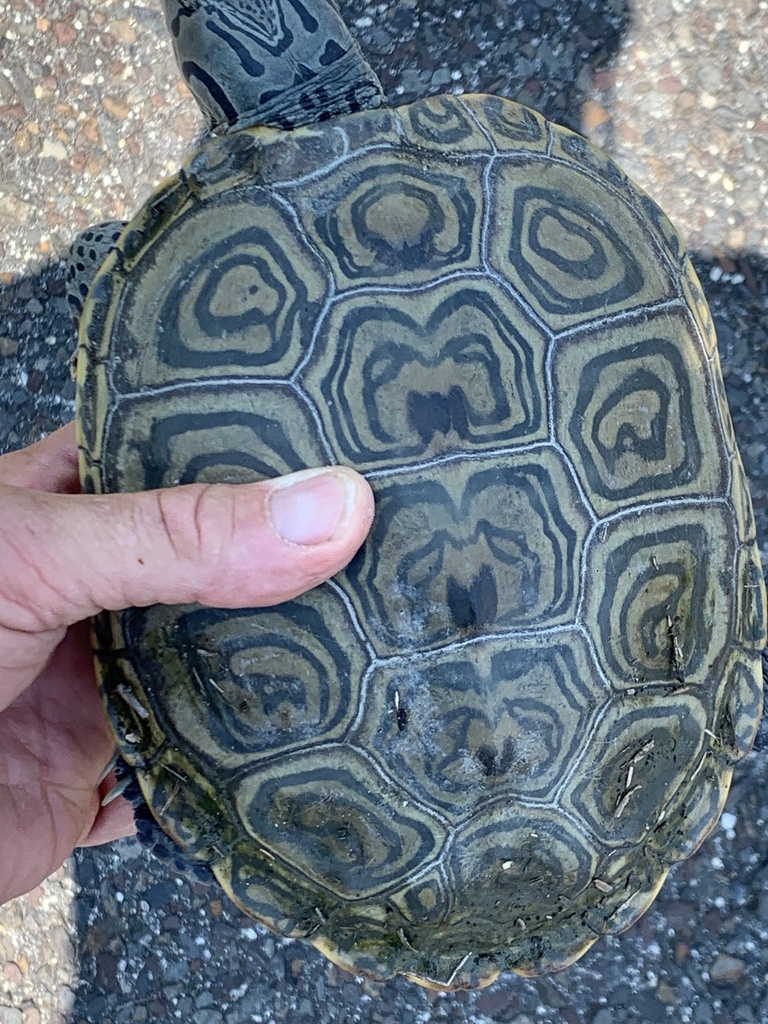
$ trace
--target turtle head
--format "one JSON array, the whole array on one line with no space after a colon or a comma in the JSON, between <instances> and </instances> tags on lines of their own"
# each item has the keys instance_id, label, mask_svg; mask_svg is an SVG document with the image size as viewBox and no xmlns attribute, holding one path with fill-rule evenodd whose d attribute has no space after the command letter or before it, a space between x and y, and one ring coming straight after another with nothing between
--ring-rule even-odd
<instances>
[{"instance_id":1,"label":"turtle head","mask_svg":"<svg viewBox=\"0 0 768 1024\"><path fill-rule=\"evenodd\" d=\"M345 25L334 3L323 0L162 0L179 67L213 131L221 134L257 124L290 129L345 113L377 106L383 101L380 84Z\"/></svg>"}]
</instances>

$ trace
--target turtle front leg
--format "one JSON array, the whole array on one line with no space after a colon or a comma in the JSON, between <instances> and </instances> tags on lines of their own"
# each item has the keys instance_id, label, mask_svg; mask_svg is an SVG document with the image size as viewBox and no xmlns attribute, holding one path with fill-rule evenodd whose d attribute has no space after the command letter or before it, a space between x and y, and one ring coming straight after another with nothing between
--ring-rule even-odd
<instances>
[{"instance_id":1,"label":"turtle front leg","mask_svg":"<svg viewBox=\"0 0 768 1024\"><path fill-rule=\"evenodd\" d=\"M70 249L66 278L67 300L76 329L78 329L84 306L84 302L96 274L115 245L127 222L123 221L108 221L90 227L76 237Z\"/></svg>"}]
</instances>

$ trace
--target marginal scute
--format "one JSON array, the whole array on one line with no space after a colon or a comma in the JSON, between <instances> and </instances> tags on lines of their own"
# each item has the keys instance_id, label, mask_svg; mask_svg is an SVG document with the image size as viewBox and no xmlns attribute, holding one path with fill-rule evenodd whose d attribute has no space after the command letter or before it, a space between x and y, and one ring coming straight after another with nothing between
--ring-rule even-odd
<instances>
[{"instance_id":1,"label":"marginal scute","mask_svg":"<svg viewBox=\"0 0 768 1024\"><path fill-rule=\"evenodd\" d=\"M189 188L198 193L213 194L218 186L227 189L252 182L259 174L264 151L274 148L268 144L278 141L279 135L275 130L262 128L250 130L208 140L192 155L183 168L184 179Z\"/></svg>"},{"instance_id":2,"label":"marginal scute","mask_svg":"<svg viewBox=\"0 0 768 1024\"><path fill-rule=\"evenodd\" d=\"M725 669L721 686L715 704L720 710L720 719L714 731L724 755L734 762L740 760L748 754L752 747L761 717L763 706L763 659L759 650L752 652L733 650Z\"/></svg>"},{"instance_id":3,"label":"marginal scute","mask_svg":"<svg viewBox=\"0 0 768 1024\"><path fill-rule=\"evenodd\" d=\"M477 118L490 134L494 145L499 150L509 150L515 152L545 152L549 139L546 120L535 111L517 104L512 104L499 97L493 96L469 96L462 97L460 102Z\"/></svg>"},{"instance_id":4,"label":"marginal scute","mask_svg":"<svg viewBox=\"0 0 768 1024\"><path fill-rule=\"evenodd\" d=\"M304 937L342 967L381 978L403 975L438 990L487 985L503 970L536 975L571 964L601 934L626 928L650 905L672 863L694 852L722 809L734 764L751 746L761 710L765 601L747 482L735 446L709 314L679 240L658 207L586 141L499 97L446 96L396 110L378 109L289 132L253 128L207 144L134 217L88 287L77 367L81 477L88 493L265 479L310 466L343 463L367 474L377 510L368 541L331 583L275 608L234 610L160 606L101 614L93 623L96 662L110 721L155 817L186 851L208 864L239 907L284 935ZM278 115L291 121L296 98L277 94ZM350 81L352 105L373 85Z\"/></svg>"},{"instance_id":5,"label":"marginal scute","mask_svg":"<svg viewBox=\"0 0 768 1024\"><path fill-rule=\"evenodd\" d=\"M240 831L240 824L236 821L231 803L215 781L199 772L194 758L167 744L148 765L137 767L137 776L145 796L152 804L154 815L163 828L193 857L214 865L226 863L229 849ZM179 815L175 809L182 793L186 813Z\"/></svg>"},{"instance_id":6,"label":"marginal scute","mask_svg":"<svg viewBox=\"0 0 768 1024\"><path fill-rule=\"evenodd\" d=\"M82 345L78 348L77 367L76 394L78 402L88 404L92 409L94 416L88 419L78 418L76 425L76 436L79 452L81 483L85 488L87 480L89 493L103 493L100 463L102 457L103 441L103 426L109 414L109 395L107 366L88 346Z\"/></svg>"},{"instance_id":7,"label":"marginal scute","mask_svg":"<svg viewBox=\"0 0 768 1024\"><path fill-rule=\"evenodd\" d=\"M266 137L263 133L269 132L270 145L264 145L260 155L259 177L261 181L278 190L281 186L290 187L306 176L311 180L320 168L333 165L344 158L349 147L343 131L329 131L323 126L299 128L288 133L256 128L241 134L253 134L258 141Z\"/></svg>"},{"instance_id":8,"label":"marginal scute","mask_svg":"<svg viewBox=\"0 0 768 1024\"><path fill-rule=\"evenodd\" d=\"M756 527L748 483L740 456L736 453L730 461L731 481L731 496L735 513L738 535L743 544L747 544L753 547L756 539ZM727 421L730 427L730 418L726 407L725 412L728 417Z\"/></svg>"},{"instance_id":9,"label":"marginal scute","mask_svg":"<svg viewBox=\"0 0 768 1024\"><path fill-rule=\"evenodd\" d=\"M487 137L479 131L472 120L462 108L453 98L446 96L437 96L420 101L409 106L405 114L409 140L419 147L453 155L457 152L489 152L490 146Z\"/></svg>"},{"instance_id":10,"label":"marginal scute","mask_svg":"<svg viewBox=\"0 0 768 1024\"><path fill-rule=\"evenodd\" d=\"M451 920L452 912L453 892L446 879L444 871L437 869L432 869L396 892L389 893L388 904L397 909L405 922L421 926L427 923L438 925Z\"/></svg>"},{"instance_id":11,"label":"marginal scute","mask_svg":"<svg viewBox=\"0 0 768 1024\"><path fill-rule=\"evenodd\" d=\"M135 661L125 653L127 640L123 630L122 617L105 610L92 620L92 644L96 668L102 687L112 695L106 710L116 735L120 737L122 757L132 766L139 767L152 763L169 738L149 705Z\"/></svg>"},{"instance_id":12,"label":"marginal scute","mask_svg":"<svg viewBox=\"0 0 768 1024\"><path fill-rule=\"evenodd\" d=\"M732 420L730 415L725 387L720 366L719 358L716 353L711 360L712 369L711 378L720 414L721 427L724 438L724 443L728 452L734 455L733 461L738 463L741 469L741 458L738 452Z\"/></svg>"},{"instance_id":13,"label":"marginal scute","mask_svg":"<svg viewBox=\"0 0 768 1024\"><path fill-rule=\"evenodd\" d=\"M708 358L714 360L719 372L719 360L717 352L717 338L714 325L702 287L690 261L687 256L683 262L680 286L690 316L694 319L706 353ZM727 412L727 404L722 407Z\"/></svg>"},{"instance_id":14,"label":"marginal scute","mask_svg":"<svg viewBox=\"0 0 768 1024\"><path fill-rule=\"evenodd\" d=\"M691 772L691 784L677 814L670 822L664 834L667 842L658 844L667 863L676 863L693 855L711 831L719 818L724 806L730 784L732 773L731 766L724 761L719 751L705 750Z\"/></svg>"},{"instance_id":15,"label":"marginal scute","mask_svg":"<svg viewBox=\"0 0 768 1024\"><path fill-rule=\"evenodd\" d=\"M402 130L397 109L391 109L383 106L378 108L362 112L357 117L344 119L343 123L335 123L337 132L347 141L349 151L363 151L372 145L380 146L387 137L397 138Z\"/></svg>"},{"instance_id":16,"label":"marginal scute","mask_svg":"<svg viewBox=\"0 0 768 1024\"><path fill-rule=\"evenodd\" d=\"M569 162L578 170L591 172L592 176L602 179L612 190L623 196L630 206L634 205L637 186L633 185L619 167L602 151L591 145L587 139L581 135L561 128L552 135L552 156Z\"/></svg>"},{"instance_id":17,"label":"marginal scute","mask_svg":"<svg viewBox=\"0 0 768 1024\"><path fill-rule=\"evenodd\" d=\"M336 901L327 893L320 891L314 882L296 875L295 871L263 846L246 835L233 844L228 860L214 866L214 872L222 885L237 905L251 916L255 916L273 930L290 937L305 938L318 930L324 917L331 912Z\"/></svg>"},{"instance_id":18,"label":"marginal scute","mask_svg":"<svg viewBox=\"0 0 768 1024\"><path fill-rule=\"evenodd\" d=\"M669 870L665 869L654 877L652 884L629 890L630 894L621 901L613 910L611 914L605 920L601 930L605 934L614 934L623 932L638 920L648 909L656 897Z\"/></svg>"},{"instance_id":19,"label":"marginal scute","mask_svg":"<svg viewBox=\"0 0 768 1024\"><path fill-rule=\"evenodd\" d=\"M766 600L765 585L758 555L754 545L743 545L738 552L736 568L736 576L738 583L736 590L737 604L735 621L737 636L743 646L752 651L762 651L766 644Z\"/></svg>"}]
</instances>

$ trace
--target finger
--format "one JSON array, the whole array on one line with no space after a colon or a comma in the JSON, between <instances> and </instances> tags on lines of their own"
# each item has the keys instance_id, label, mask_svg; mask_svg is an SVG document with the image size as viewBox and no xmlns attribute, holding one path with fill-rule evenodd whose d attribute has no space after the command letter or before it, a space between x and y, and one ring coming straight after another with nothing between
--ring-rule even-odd
<instances>
[{"instance_id":1,"label":"finger","mask_svg":"<svg viewBox=\"0 0 768 1024\"><path fill-rule=\"evenodd\" d=\"M128 836L135 835L136 831L133 808L129 802L122 797L118 797L111 803L105 807L101 807L91 827L86 835L78 841L77 846L92 846L101 845Z\"/></svg>"},{"instance_id":2,"label":"finger","mask_svg":"<svg viewBox=\"0 0 768 1024\"><path fill-rule=\"evenodd\" d=\"M79 493L78 458L74 423L70 423L32 446L0 456L0 484L54 493Z\"/></svg>"},{"instance_id":3,"label":"finger","mask_svg":"<svg viewBox=\"0 0 768 1024\"><path fill-rule=\"evenodd\" d=\"M107 608L198 602L219 607L248 607L281 603L319 584L344 566L359 547L372 521L373 502L370 489L362 477L347 468L308 470L285 478L248 485L194 485L144 493L101 496L56 496L18 489L0 491L3 514L0 518L0 622L17 631L55 630Z\"/></svg>"},{"instance_id":4,"label":"finger","mask_svg":"<svg viewBox=\"0 0 768 1024\"><path fill-rule=\"evenodd\" d=\"M0 862L0 901L31 889L64 861L76 844L100 832L100 775L114 748L114 738L103 711L94 676L87 623L79 623L69 630L41 673L0 716L0 820L3 830L3 856ZM121 825L116 821L103 823L114 833ZM0 687L5 683L5 674L0 672Z\"/></svg>"}]
</instances>

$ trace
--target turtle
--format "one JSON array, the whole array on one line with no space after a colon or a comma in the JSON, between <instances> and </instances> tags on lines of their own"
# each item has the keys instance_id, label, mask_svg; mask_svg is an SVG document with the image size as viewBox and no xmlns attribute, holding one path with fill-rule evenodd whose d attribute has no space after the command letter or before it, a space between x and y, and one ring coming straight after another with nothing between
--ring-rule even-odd
<instances>
[{"instance_id":1,"label":"turtle","mask_svg":"<svg viewBox=\"0 0 768 1024\"><path fill-rule=\"evenodd\" d=\"M214 877L239 908L284 936L306 939L338 965L377 980L403 976L436 990L482 987L505 971L533 975L565 968L603 935L623 931L649 907L672 865L694 853L721 813L735 763L749 752L761 713L765 594L748 487L732 430L710 314L682 241L658 206L588 140L499 95L449 94L393 108L333 4L320 0L164 0L179 65L212 132L127 224L100 226L73 247L69 292L80 323L77 356L78 439L84 492L104 493L210 482L245 483L312 466L342 462L368 476L377 509L369 537L343 572L295 601L264 609L153 606L100 614L92 621L95 664L117 747L153 829Z\"/></svg>"}]
</instances>

